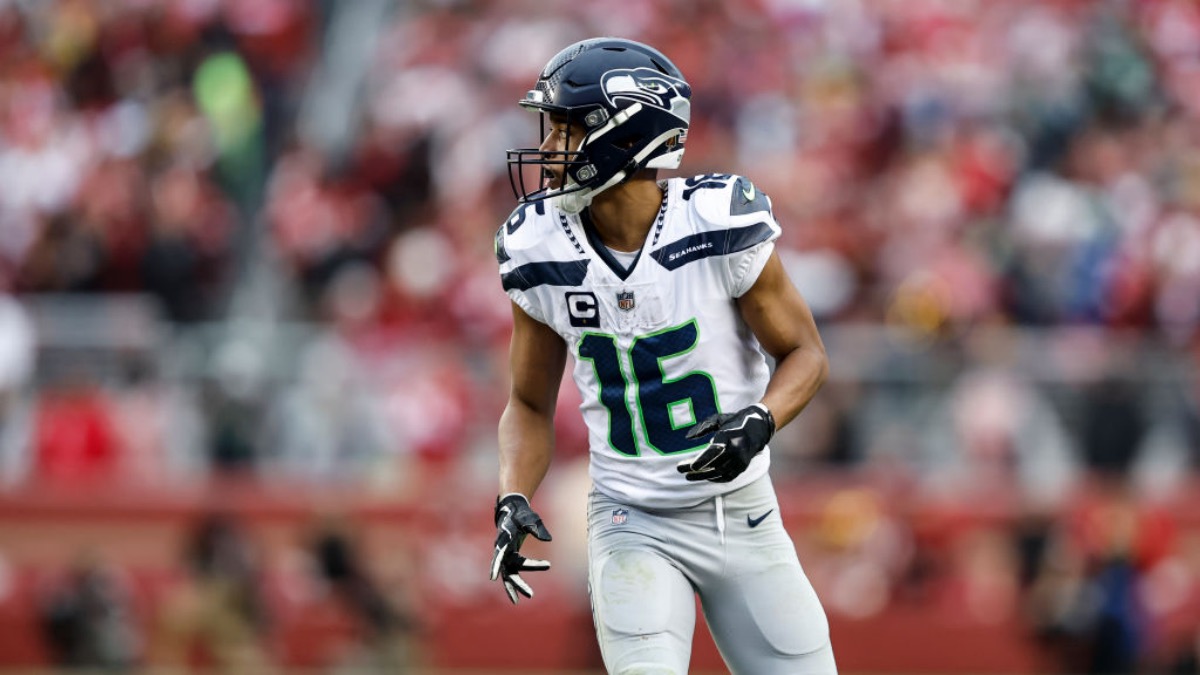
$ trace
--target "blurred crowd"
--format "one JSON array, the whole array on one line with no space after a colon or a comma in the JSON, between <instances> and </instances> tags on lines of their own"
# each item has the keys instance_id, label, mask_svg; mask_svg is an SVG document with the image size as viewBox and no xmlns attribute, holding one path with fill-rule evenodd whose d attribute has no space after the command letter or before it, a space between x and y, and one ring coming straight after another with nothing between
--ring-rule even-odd
<instances>
[{"instance_id":1,"label":"blurred crowd","mask_svg":"<svg viewBox=\"0 0 1200 675\"><path fill-rule=\"evenodd\" d=\"M420 500L450 482L485 496L493 487L494 423L505 400L509 305L497 281L491 234L513 207L503 150L539 144L537 120L515 106L546 60L566 44L593 35L620 35L651 43L676 61L695 91L684 171L744 173L770 195L783 230L779 254L822 325L833 360L833 380L807 413L773 443L780 480L819 472L848 472L916 485L914 495L970 503L983 494L1055 522L942 542L943 559L1000 597L1028 597L1042 630L1082 670L1080 634L1142 655L1144 623L1128 623L1143 595L1200 587L1197 544L1163 534L1155 556L1133 556L1128 531L1085 537L1069 498L1088 476L1162 490L1183 489L1200 450L1200 6L1189 0L641 0L626 3L448 0L372 3L293 0L0 0L0 485L184 485L216 476L347 484L399 500ZM876 559L841 565L839 573L915 598L939 566L919 554L923 527L888 541L876 495L829 504L832 522L879 521L875 536L850 536ZM559 454L569 463L586 455L574 388L563 386ZM153 298L150 338L130 341L127 315L105 304L132 292ZM64 294L95 299L89 320L45 303ZM864 612L863 599L834 596L832 611ZM340 104L351 121L339 135L327 116ZM333 103L322 96L346 81L357 85ZM372 7L383 7L383 21L352 21ZM824 544L849 551L845 533ZM1089 583L1124 589L1105 596Z\"/></svg>"}]
</instances>

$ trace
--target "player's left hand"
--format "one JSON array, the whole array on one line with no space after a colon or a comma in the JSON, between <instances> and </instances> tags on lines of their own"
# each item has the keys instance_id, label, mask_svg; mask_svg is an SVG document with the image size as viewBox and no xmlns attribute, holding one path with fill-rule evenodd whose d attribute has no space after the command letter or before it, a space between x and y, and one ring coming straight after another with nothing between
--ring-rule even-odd
<instances>
[{"instance_id":1,"label":"player's left hand","mask_svg":"<svg viewBox=\"0 0 1200 675\"><path fill-rule=\"evenodd\" d=\"M775 423L771 412L759 402L737 412L713 415L693 427L685 436L690 440L710 434L714 434L707 448L695 460L686 460L677 464L677 469L689 481L729 482L745 471L753 457L761 452L775 432Z\"/></svg>"},{"instance_id":2,"label":"player's left hand","mask_svg":"<svg viewBox=\"0 0 1200 675\"><path fill-rule=\"evenodd\" d=\"M490 573L490 580L501 579L511 602L517 604L518 594L533 598L533 589L520 577L520 572L549 570L550 561L527 558L518 552L526 537L531 534L541 541L550 541L552 537L539 516L532 508L528 500L524 495L513 493L498 498L495 510L495 520L497 535Z\"/></svg>"}]
</instances>

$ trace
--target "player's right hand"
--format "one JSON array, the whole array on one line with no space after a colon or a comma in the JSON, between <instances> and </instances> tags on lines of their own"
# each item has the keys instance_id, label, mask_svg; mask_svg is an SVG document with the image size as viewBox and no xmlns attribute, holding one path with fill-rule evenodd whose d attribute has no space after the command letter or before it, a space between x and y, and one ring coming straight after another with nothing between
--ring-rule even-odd
<instances>
[{"instance_id":1,"label":"player's right hand","mask_svg":"<svg viewBox=\"0 0 1200 675\"><path fill-rule=\"evenodd\" d=\"M730 482L745 471L754 457L764 449L775 431L775 421L769 409L760 402L734 413L716 414L693 426L685 436L689 439L697 439L711 434L712 438L702 454L694 459L686 459L677 465L677 469L689 481Z\"/></svg>"},{"instance_id":2,"label":"player's right hand","mask_svg":"<svg viewBox=\"0 0 1200 675\"><path fill-rule=\"evenodd\" d=\"M517 604L518 594L533 598L533 589L520 577L520 572L548 570L551 566L549 561L527 558L518 553L527 535L531 534L541 541L551 541L552 537L542 522L541 517L532 509L528 500L524 495L512 493L498 498L495 510L495 521L497 533L490 577L493 581L500 578L512 603Z\"/></svg>"}]
</instances>

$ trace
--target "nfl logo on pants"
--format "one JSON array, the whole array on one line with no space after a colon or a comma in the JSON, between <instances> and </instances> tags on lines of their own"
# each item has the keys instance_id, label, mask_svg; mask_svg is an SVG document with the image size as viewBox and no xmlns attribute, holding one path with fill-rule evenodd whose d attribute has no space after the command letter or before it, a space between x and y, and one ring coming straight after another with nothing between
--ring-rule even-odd
<instances>
[{"instance_id":1,"label":"nfl logo on pants","mask_svg":"<svg viewBox=\"0 0 1200 675\"><path fill-rule=\"evenodd\" d=\"M629 512L625 509L615 509L612 514L612 523L615 525L622 525L627 521Z\"/></svg>"},{"instance_id":2,"label":"nfl logo on pants","mask_svg":"<svg viewBox=\"0 0 1200 675\"><path fill-rule=\"evenodd\" d=\"M616 294L618 308L623 311L631 311L635 306L635 297L633 291L624 291Z\"/></svg>"}]
</instances>

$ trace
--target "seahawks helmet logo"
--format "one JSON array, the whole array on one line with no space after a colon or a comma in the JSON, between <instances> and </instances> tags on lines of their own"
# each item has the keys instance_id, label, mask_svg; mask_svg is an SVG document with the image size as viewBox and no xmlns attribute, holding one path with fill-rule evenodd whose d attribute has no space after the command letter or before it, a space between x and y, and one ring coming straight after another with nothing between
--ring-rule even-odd
<instances>
[{"instance_id":1,"label":"seahawks helmet logo","mask_svg":"<svg viewBox=\"0 0 1200 675\"><path fill-rule=\"evenodd\" d=\"M683 80L669 76L650 68L640 67L632 69L615 69L607 71L602 77L601 83L606 98L612 107L621 107L620 103L639 102L665 110L687 120L690 115L690 86Z\"/></svg>"}]
</instances>

